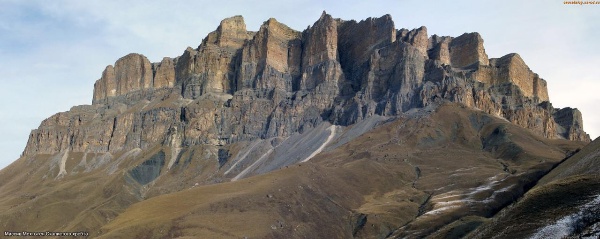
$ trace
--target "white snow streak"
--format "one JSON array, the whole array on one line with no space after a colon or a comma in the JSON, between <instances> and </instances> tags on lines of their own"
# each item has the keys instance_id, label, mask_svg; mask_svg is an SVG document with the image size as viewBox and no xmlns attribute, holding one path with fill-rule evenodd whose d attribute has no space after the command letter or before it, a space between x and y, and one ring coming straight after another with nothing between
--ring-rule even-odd
<instances>
[{"instance_id":1,"label":"white snow streak","mask_svg":"<svg viewBox=\"0 0 600 239\"><path fill-rule=\"evenodd\" d=\"M330 134L325 142L316 150L309 156L305 159L300 162L306 162L319 153L324 149L335 136L336 125L331 125L328 129L330 132Z\"/></svg>"},{"instance_id":2,"label":"white snow streak","mask_svg":"<svg viewBox=\"0 0 600 239\"><path fill-rule=\"evenodd\" d=\"M488 200L492 200L499 192L509 191L510 187L495 190L493 194L488 198L482 201L477 200L474 198L476 194L486 191L493 190L495 186L499 184L503 180L498 180L501 175L496 175L496 176L488 178L488 183L485 184L472 189L468 192L464 193L459 193L456 191L451 191L434 196L431 200L433 204L433 210L427 212L422 215L436 215L440 214L445 211L452 209L460 208L467 205L477 203L481 203L488 202Z\"/></svg>"},{"instance_id":3,"label":"white snow streak","mask_svg":"<svg viewBox=\"0 0 600 239\"><path fill-rule=\"evenodd\" d=\"M245 176L249 173L250 170L252 170L258 165L264 161L271 152L273 152L273 148L271 148L256 161L251 165L245 169L230 181L236 181L241 178Z\"/></svg>"},{"instance_id":4,"label":"white snow streak","mask_svg":"<svg viewBox=\"0 0 600 239\"><path fill-rule=\"evenodd\" d=\"M237 166L237 164L244 160L249 154L262 140L257 140L256 142L252 144L248 150L247 149L243 156L232 165L229 169L225 171L224 175L226 175L233 169Z\"/></svg>"}]
</instances>

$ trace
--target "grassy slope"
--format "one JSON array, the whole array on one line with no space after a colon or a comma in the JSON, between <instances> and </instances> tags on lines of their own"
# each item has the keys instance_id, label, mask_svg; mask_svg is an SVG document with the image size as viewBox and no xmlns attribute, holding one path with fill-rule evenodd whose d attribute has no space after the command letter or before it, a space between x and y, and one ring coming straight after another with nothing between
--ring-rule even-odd
<instances>
[{"instance_id":1,"label":"grassy slope","mask_svg":"<svg viewBox=\"0 0 600 239\"><path fill-rule=\"evenodd\" d=\"M597 139L557 167L539 181L538 185L531 190L518 202L502 211L491 221L470 236L476 238L508 237L519 238L531 236L537 230L554 222L567 215L577 212L578 208L596 196L600 194L600 177L597 172L600 168L597 164L600 160L600 140Z\"/></svg>"},{"instance_id":2,"label":"grassy slope","mask_svg":"<svg viewBox=\"0 0 600 239\"><path fill-rule=\"evenodd\" d=\"M404 118L385 124L334 150L320 154L309 162L235 182L203 186L155 197L133 205L102 229L102 238L160 238L165 237L238 238L246 236L253 238L329 238L405 236L415 236L431 234L438 230L451 232L453 228L472 227L482 217L489 216L521 194L528 184L534 182L564 156L566 152L581 147L581 143L546 139L536 136L521 128L478 111L469 110L454 104L447 104L428 115ZM422 214L436 207L428 198L445 193L460 194L489 183L488 178L499 176L505 179L496 187L515 187L486 204L467 205L432 216ZM472 194L476 200L490 199L493 189Z\"/></svg>"}]
</instances>

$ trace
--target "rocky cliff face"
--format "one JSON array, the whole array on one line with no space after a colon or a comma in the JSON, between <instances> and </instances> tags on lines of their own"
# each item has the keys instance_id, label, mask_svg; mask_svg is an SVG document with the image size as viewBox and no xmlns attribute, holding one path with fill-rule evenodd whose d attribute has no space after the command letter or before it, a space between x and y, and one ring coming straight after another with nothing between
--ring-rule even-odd
<instances>
[{"instance_id":1,"label":"rocky cliff face","mask_svg":"<svg viewBox=\"0 0 600 239\"><path fill-rule=\"evenodd\" d=\"M567 138L567 139L572 140L589 141L589 137L583 130L583 123L582 116L581 112L577 109L573 109L568 107L561 109L554 109L553 116L555 120L561 127L559 132Z\"/></svg>"},{"instance_id":2,"label":"rocky cliff face","mask_svg":"<svg viewBox=\"0 0 600 239\"><path fill-rule=\"evenodd\" d=\"M195 48L187 47L181 56L152 63L141 54L129 54L106 68L95 85L92 105L77 106L46 119L32 132L22 157L0 172L0 226L15 231L90 231L92 237L116 238L175 237L193 236L210 238L233 237L377 238L430 237L436 238L459 237L474 229L526 191L558 163L589 142L579 110L570 108L556 109L550 104L545 81L530 70L519 55L513 54L489 60L480 34L466 33L457 37L428 35L426 27L398 30L389 15L359 21L343 21L325 13L304 31L296 31L273 19L267 20L256 32L248 31L241 16L226 19ZM570 191L591 187L587 183Z\"/></svg>"},{"instance_id":3,"label":"rocky cliff face","mask_svg":"<svg viewBox=\"0 0 600 239\"><path fill-rule=\"evenodd\" d=\"M266 21L257 32L247 31L242 16L225 19L216 30L208 35L196 49L188 48L177 59L165 58L159 63L152 63L141 54L128 54L106 68L94 86L94 97L92 106L80 106L48 118L31 135L23 155L50 154L66 151L104 153L112 154L126 150L162 145L176 148L194 145L210 145L216 147L247 140L286 137L313 127L322 122L345 126L354 124L374 115L399 116L412 109L452 101L487 112L529 129L544 137L589 141L589 137L583 130L580 112L572 108L554 109L550 103L545 81L530 70L518 54L510 54L497 59L489 59L485 51L482 37L477 33L466 33L457 37L428 36L426 28L396 30L390 15L358 21L339 20L324 13L315 23L302 32L296 31L273 19Z\"/></svg>"},{"instance_id":4,"label":"rocky cliff face","mask_svg":"<svg viewBox=\"0 0 600 239\"><path fill-rule=\"evenodd\" d=\"M106 103L115 98L132 94L142 94L163 88L173 88L175 83L174 65L173 60L169 58L165 58L159 63L151 64L149 60L144 56L139 54L131 53L117 60L114 66L110 65L106 67L101 77L94 85L93 104Z\"/></svg>"}]
</instances>

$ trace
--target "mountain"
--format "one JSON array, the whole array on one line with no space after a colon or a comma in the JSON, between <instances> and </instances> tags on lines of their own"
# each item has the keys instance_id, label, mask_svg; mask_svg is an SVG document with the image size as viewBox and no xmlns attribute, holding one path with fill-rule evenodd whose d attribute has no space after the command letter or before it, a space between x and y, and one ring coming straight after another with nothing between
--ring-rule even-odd
<instances>
[{"instance_id":1,"label":"mountain","mask_svg":"<svg viewBox=\"0 0 600 239\"><path fill-rule=\"evenodd\" d=\"M457 37L428 35L426 28L396 30L390 15L355 22L333 18L324 12L314 24L300 33L273 19L266 20L257 32L247 31L242 16L227 18L195 48L188 47L181 56L152 63L142 54L131 53L108 65L94 85L92 105L77 106L46 119L31 134L22 156L0 173L0 225L8 231L88 231L93 238L314 238L459 237L497 231L493 220L518 199L542 180L555 174L567 164L584 165L571 156L591 140L584 131L581 113L575 108L556 109L549 101L546 81L531 71L518 54L489 59L479 33L466 33Z\"/></svg>"}]
</instances>

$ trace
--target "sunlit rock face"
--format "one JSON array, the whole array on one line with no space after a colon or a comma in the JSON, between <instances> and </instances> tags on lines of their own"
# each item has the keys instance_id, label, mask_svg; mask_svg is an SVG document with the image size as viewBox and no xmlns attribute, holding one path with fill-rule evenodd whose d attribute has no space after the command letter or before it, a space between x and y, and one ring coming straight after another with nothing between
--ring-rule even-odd
<instances>
[{"instance_id":1,"label":"sunlit rock face","mask_svg":"<svg viewBox=\"0 0 600 239\"><path fill-rule=\"evenodd\" d=\"M495 59L488 59L481 36L477 33L466 33L457 37L428 36L426 28L396 30L390 15L363 20L359 22L336 19L325 13L312 25L300 33L273 19L266 20L257 32L247 31L243 18L239 16L224 19L216 30L208 35L196 49L188 48L178 58L164 58L160 63L152 63L143 55L133 53L118 59L112 67L108 65L94 86L93 106L83 107L51 117L32 133L25 153L41 152L54 153L68 149L78 151L113 152L165 142L169 130L177 127L183 135L180 139L184 145L208 144L217 145L259 138L286 137L307 127L313 127L324 121L339 125L351 125L373 115L392 116L441 101L454 101L497 115L546 137L590 141L589 136L584 132L580 112L572 108L554 109L549 102L546 81L531 71L518 54L511 54ZM178 103L131 111L133 105L164 100L169 97L180 98Z\"/></svg>"},{"instance_id":2,"label":"sunlit rock face","mask_svg":"<svg viewBox=\"0 0 600 239\"><path fill-rule=\"evenodd\" d=\"M73 107L50 117L31 133L22 157L0 173L0 209L0 224L4 228L44 231L89 231L104 238L191 237L309 238L455 238L487 222L500 210L523 196L541 178L567 157L572 156L591 139L584 131L581 113L573 108L555 109L549 101L546 82L529 68L518 54L512 53L499 58L488 59L482 36L477 33L466 33L456 37L429 35L427 28L398 29L390 15L358 21L337 19L324 12L317 21L302 31L292 29L274 19L268 19L255 31L248 31L241 15L225 19L194 48L188 46L179 56L152 63L142 54L130 53L104 69L94 87L92 104ZM598 186L594 183L569 184L566 196ZM596 170L592 159L573 168Z\"/></svg>"}]
</instances>

